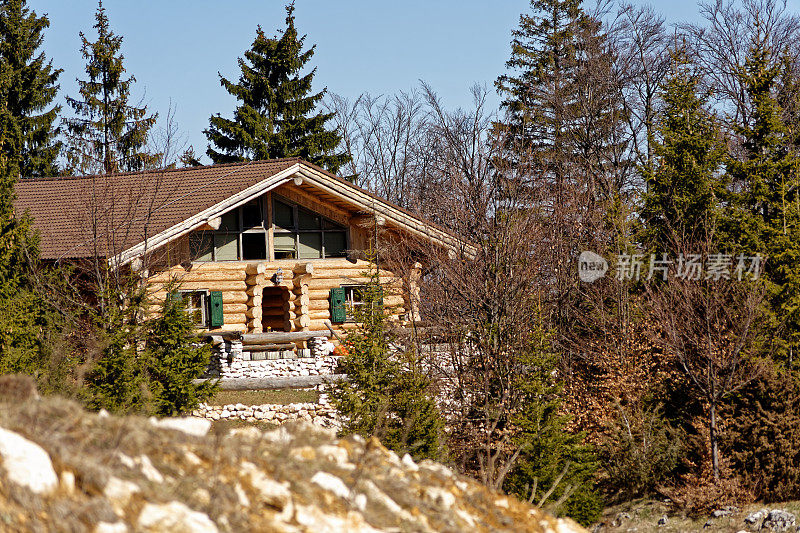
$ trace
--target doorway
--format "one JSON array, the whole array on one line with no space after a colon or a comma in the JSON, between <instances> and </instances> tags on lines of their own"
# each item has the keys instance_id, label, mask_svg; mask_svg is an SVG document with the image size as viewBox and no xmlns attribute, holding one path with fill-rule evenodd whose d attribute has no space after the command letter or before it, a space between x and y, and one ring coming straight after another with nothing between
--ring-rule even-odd
<instances>
[{"instance_id":1,"label":"doorway","mask_svg":"<svg viewBox=\"0 0 800 533\"><path fill-rule=\"evenodd\" d=\"M264 287L262 294L262 327L264 332L271 331L286 331L289 324L288 316L289 306L289 293L287 288L283 287Z\"/></svg>"}]
</instances>

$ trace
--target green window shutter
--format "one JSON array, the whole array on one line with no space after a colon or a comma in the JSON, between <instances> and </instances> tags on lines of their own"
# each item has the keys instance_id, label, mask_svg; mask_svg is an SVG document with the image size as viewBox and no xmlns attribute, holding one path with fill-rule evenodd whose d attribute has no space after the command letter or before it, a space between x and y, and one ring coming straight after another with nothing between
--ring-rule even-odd
<instances>
[{"instance_id":1,"label":"green window shutter","mask_svg":"<svg viewBox=\"0 0 800 533\"><path fill-rule=\"evenodd\" d=\"M211 291L210 296L210 327L219 327L224 325L222 292L218 291Z\"/></svg>"},{"instance_id":2,"label":"green window shutter","mask_svg":"<svg viewBox=\"0 0 800 533\"><path fill-rule=\"evenodd\" d=\"M346 319L345 289L342 287L338 287L330 289L330 307L331 323L344 323Z\"/></svg>"}]
</instances>

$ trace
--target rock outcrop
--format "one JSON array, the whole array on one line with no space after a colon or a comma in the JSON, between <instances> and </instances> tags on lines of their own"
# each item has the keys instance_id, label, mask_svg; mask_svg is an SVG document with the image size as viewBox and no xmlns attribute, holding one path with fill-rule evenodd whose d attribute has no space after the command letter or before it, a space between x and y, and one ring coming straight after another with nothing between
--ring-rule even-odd
<instances>
[{"instance_id":1,"label":"rock outcrop","mask_svg":"<svg viewBox=\"0 0 800 533\"><path fill-rule=\"evenodd\" d=\"M236 531L339 532L414 531L513 531L565 533L584 531L571 521L557 519L513 498L495 493L437 463L401 458L373 439L349 438L337 439L333 432L310 424L292 423L264 433L253 426L229 430L195 421L153 421L138 417L117 417L87 413L74 403L50 398L17 404L0 403L0 527L10 531L94 531L98 532L157 531L212 532ZM22 444L32 451L36 466L27 463L29 456L13 452L13 446Z\"/></svg>"}]
</instances>

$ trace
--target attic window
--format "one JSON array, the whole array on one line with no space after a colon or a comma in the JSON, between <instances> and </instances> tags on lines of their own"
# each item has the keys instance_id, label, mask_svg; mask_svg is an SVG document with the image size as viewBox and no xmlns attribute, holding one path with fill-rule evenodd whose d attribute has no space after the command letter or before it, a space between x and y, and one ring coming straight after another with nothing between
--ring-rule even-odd
<instances>
[{"instance_id":1,"label":"attic window","mask_svg":"<svg viewBox=\"0 0 800 533\"><path fill-rule=\"evenodd\" d=\"M310 259L340 257L346 256L347 242L347 233L346 228L331 221L314 212L278 199L273 199L273 238L275 259Z\"/></svg>"},{"instance_id":2,"label":"attic window","mask_svg":"<svg viewBox=\"0 0 800 533\"><path fill-rule=\"evenodd\" d=\"M264 221L265 202L261 197L249 202L241 207L222 215L220 226L217 230L196 232L191 236L190 249L192 257L200 261L266 260L268 256L267 241L267 231Z\"/></svg>"},{"instance_id":3,"label":"attic window","mask_svg":"<svg viewBox=\"0 0 800 533\"><path fill-rule=\"evenodd\" d=\"M192 234L190 241L190 252L193 259L199 261L267 260L269 256L268 241L268 224L266 224L266 198L262 197L251 201L239 208L222 215L219 229L212 231L199 231ZM339 257L345 256L348 245L346 228L318 214L283 200L274 199L273 204L273 239L275 259L313 259Z\"/></svg>"}]
</instances>

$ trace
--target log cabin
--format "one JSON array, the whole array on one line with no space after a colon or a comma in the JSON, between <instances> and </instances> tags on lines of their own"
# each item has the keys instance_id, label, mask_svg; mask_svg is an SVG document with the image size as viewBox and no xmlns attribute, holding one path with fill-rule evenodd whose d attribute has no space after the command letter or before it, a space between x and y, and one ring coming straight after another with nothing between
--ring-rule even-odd
<instances>
[{"instance_id":1,"label":"log cabin","mask_svg":"<svg viewBox=\"0 0 800 533\"><path fill-rule=\"evenodd\" d=\"M41 257L44 261L67 262L90 258L105 260L115 269L128 269L146 279L155 312L171 285L184 300L199 329L213 335L258 335L269 331L290 334L299 347L313 332L354 327L347 310L359 304L358 286L366 282L370 264L362 259L379 229L396 241L420 240L450 249L465 245L447 231L312 164L296 158L111 175L21 180L16 187L16 210L29 212L39 233ZM384 302L395 321L417 321L419 263L402 272L378 270L384 290Z\"/></svg>"}]
</instances>

